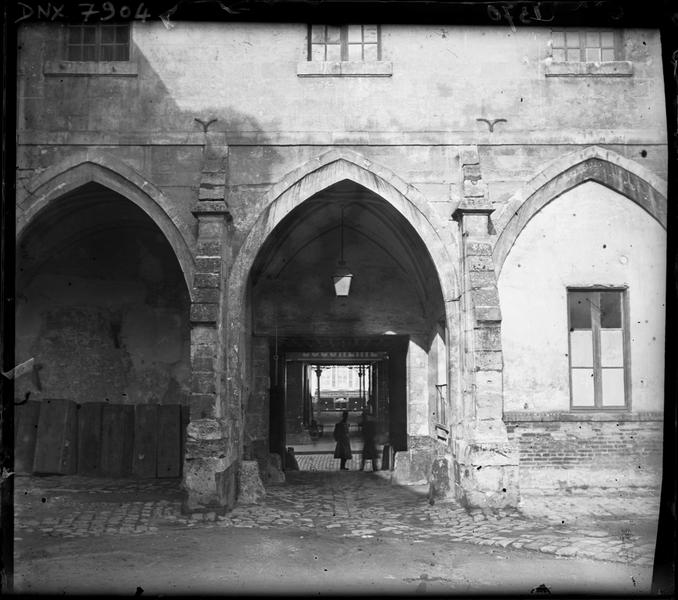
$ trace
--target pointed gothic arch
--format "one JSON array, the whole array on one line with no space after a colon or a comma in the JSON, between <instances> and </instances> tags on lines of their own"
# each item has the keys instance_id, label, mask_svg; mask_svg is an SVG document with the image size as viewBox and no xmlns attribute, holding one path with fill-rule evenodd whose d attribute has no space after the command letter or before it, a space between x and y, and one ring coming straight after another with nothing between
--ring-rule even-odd
<instances>
[{"instance_id":1,"label":"pointed gothic arch","mask_svg":"<svg viewBox=\"0 0 678 600\"><path fill-rule=\"evenodd\" d=\"M180 265L189 294L192 294L192 285L195 268L192 244L193 236L187 224L181 220L172 201L146 178L121 160L104 154L85 151L73 155L33 177L25 187L27 193L17 203L17 241L21 240L29 225L47 208L69 193L89 183L96 183L124 197L143 210L158 227L173 250Z\"/></svg>"},{"instance_id":2,"label":"pointed gothic arch","mask_svg":"<svg viewBox=\"0 0 678 600\"><path fill-rule=\"evenodd\" d=\"M562 157L550 163L513 196L493 221L500 233L493 251L494 264L498 278L505 261L516 240L527 224L541 209L567 191L587 181L595 181L623 195L636 203L666 228L667 215L666 182L644 167L612 151L594 145Z\"/></svg>"},{"instance_id":3,"label":"pointed gothic arch","mask_svg":"<svg viewBox=\"0 0 678 600\"><path fill-rule=\"evenodd\" d=\"M263 209L251 229L239 251L230 274L227 287L230 307L241 301L245 283L250 269L258 252L273 229L294 209L315 194L343 180L350 180L373 192L390 204L411 224L428 249L439 277L445 301L450 301L458 296L457 262L450 253L451 238L444 242L441 232L446 230L448 224L442 223L440 227L435 226L436 216L432 208L420 192L389 170L348 149L335 149L305 163L287 175L267 192L262 203Z\"/></svg>"},{"instance_id":4,"label":"pointed gothic arch","mask_svg":"<svg viewBox=\"0 0 678 600\"><path fill-rule=\"evenodd\" d=\"M422 194L391 171L348 149L335 149L306 162L269 189L261 203L262 209L239 250L229 274L226 287L227 301L227 321L224 325L227 350L226 370L228 404L232 407L239 407L243 402L245 365L247 360L243 326L247 309L245 301L249 274L259 252L277 225L296 208L314 195L341 181L349 180L370 190L392 206L412 227L428 250L440 283L444 301L448 331L451 369L457 366L456 348L457 330L457 301L459 297L458 260L454 253L455 243L447 221L436 225L437 215ZM456 382L452 381L451 396L456 394Z\"/></svg>"}]
</instances>

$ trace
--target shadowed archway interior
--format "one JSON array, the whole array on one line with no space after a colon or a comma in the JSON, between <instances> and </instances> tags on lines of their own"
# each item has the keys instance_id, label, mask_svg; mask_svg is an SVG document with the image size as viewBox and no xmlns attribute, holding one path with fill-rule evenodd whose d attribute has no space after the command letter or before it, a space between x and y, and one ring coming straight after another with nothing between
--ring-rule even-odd
<instances>
[{"instance_id":1,"label":"shadowed archway interior","mask_svg":"<svg viewBox=\"0 0 678 600\"><path fill-rule=\"evenodd\" d=\"M104 402L127 404L183 404L187 403L190 375L188 305L188 292L176 257L166 238L145 212L121 195L99 184L89 183L67 194L39 213L25 230L17 247L17 356L24 360L32 356L40 367L41 390L31 389L29 381L21 380L16 384L31 391L34 398L65 398L79 403Z\"/></svg>"},{"instance_id":2,"label":"shadowed archway interior","mask_svg":"<svg viewBox=\"0 0 678 600\"><path fill-rule=\"evenodd\" d=\"M288 215L271 234L259 253L251 271L254 314L253 333L259 335L278 333L297 335L359 335L407 334L416 338L417 343L425 347L435 324L444 318L444 306L438 277L428 251L414 230L396 210L374 193L351 181L344 180L313 196ZM346 265L353 275L350 295L346 298L335 298L331 278L338 265L342 233L341 217L343 211L343 252Z\"/></svg>"},{"instance_id":3,"label":"shadowed archway interior","mask_svg":"<svg viewBox=\"0 0 678 600\"><path fill-rule=\"evenodd\" d=\"M380 388L374 392L374 404L380 403L378 429L384 433L382 441L394 443L403 451L407 446L409 393L425 406L434 401L438 374L431 376L427 365L433 361L432 345L445 323L445 309L438 275L426 246L410 224L393 206L373 192L350 180L343 180L314 195L287 215L272 232L258 254L250 273L251 330L254 344L253 393L246 426L248 441L272 434L271 450L276 451L287 435L295 434L296 444L308 423L304 419L313 412L310 398L300 399L311 388L307 385L292 386L293 365L282 356L288 350L339 353L347 360L358 361L363 352L383 352L387 358L379 363ZM353 275L350 294L342 297L335 295L332 278L338 267L342 252L345 266ZM269 371L264 371L267 360L270 366L271 396L267 387ZM260 424L269 419L269 432L262 431ZM425 407L421 417L426 421L428 411ZM439 377L447 377L443 367ZM281 433L283 419L287 430Z\"/></svg>"}]
</instances>

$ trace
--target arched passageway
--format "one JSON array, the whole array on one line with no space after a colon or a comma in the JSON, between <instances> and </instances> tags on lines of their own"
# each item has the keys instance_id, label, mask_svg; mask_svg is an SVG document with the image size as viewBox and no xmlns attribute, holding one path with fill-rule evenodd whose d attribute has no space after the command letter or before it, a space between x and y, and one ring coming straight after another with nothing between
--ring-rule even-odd
<instances>
[{"instance_id":1,"label":"arched passageway","mask_svg":"<svg viewBox=\"0 0 678 600\"><path fill-rule=\"evenodd\" d=\"M447 316L438 273L427 248L411 224L394 207L376 193L347 178L316 193L287 214L274 229L259 250L250 272L247 305L250 315L253 362L250 374L252 387L245 425L245 452L255 454L269 451L282 453L289 443L307 445L312 420L323 421L326 438L331 440L332 426L346 408L350 413L349 420L356 430L364 409L378 422L378 442L391 444L396 450L405 451L413 439L427 439L446 411L447 357L445 344ZM352 274L349 295L338 296L332 282L343 256L346 268ZM341 366L350 366L360 373L353 390L340 391ZM316 374L319 367L328 373L324 379ZM312 378L320 377L320 391Z\"/></svg>"},{"instance_id":2,"label":"arched passageway","mask_svg":"<svg viewBox=\"0 0 678 600\"><path fill-rule=\"evenodd\" d=\"M81 433L96 430L98 441L80 436L80 457L91 451L99 455L87 459L87 465L74 463L67 468L94 474L120 475L132 472L144 476L179 476L181 464L181 407L187 404L190 381L188 291L177 258L162 232L143 210L118 193L96 183L87 183L61 197L36 214L23 229L17 248L16 354L19 361L33 357L38 368L37 377L18 379L16 386L20 397L28 392L43 413L55 398L76 405L76 420L95 419L79 425ZM171 418L176 433L171 451L173 467L168 470L155 464L139 465L133 459L134 431L158 438L160 420ZM108 440L118 448L103 448L109 410L111 419L120 421L118 435L130 435L130 440ZM47 452L46 439L37 439L33 466L23 465L24 470L41 470L39 452ZM108 451L120 453L114 458L104 456ZM158 407L176 407L169 412Z\"/></svg>"}]
</instances>

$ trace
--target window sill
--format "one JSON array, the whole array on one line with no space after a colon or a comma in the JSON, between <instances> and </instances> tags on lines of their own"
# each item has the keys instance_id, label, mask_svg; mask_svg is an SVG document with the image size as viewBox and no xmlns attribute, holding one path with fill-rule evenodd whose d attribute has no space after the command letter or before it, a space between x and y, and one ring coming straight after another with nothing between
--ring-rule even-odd
<instances>
[{"instance_id":1,"label":"window sill","mask_svg":"<svg viewBox=\"0 0 678 600\"><path fill-rule=\"evenodd\" d=\"M633 63L629 61L580 62L555 62L548 59L545 64L545 73L546 77L625 77L632 76L633 72Z\"/></svg>"},{"instance_id":2,"label":"window sill","mask_svg":"<svg viewBox=\"0 0 678 600\"><path fill-rule=\"evenodd\" d=\"M121 76L134 77L138 75L138 67L136 63L125 61L103 61L99 62L79 61L49 61L44 64L43 73L47 76Z\"/></svg>"},{"instance_id":3,"label":"window sill","mask_svg":"<svg viewBox=\"0 0 678 600\"><path fill-rule=\"evenodd\" d=\"M663 413L659 412L631 412L627 409L611 409L603 411L574 411L532 412L512 411L504 413L503 417L504 423L527 422L532 422L577 421L581 422L588 421L596 422L613 421L617 422L636 421L663 421Z\"/></svg>"},{"instance_id":4,"label":"window sill","mask_svg":"<svg viewBox=\"0 0 678 600\"><path fill-rule=\"evenodd\" d=\"M367 62L357 61L305 61L297 64L297 75L300 77L388 77L392 76L392 63L388 61L371 61Z\"/></svg>"}]
</instances>

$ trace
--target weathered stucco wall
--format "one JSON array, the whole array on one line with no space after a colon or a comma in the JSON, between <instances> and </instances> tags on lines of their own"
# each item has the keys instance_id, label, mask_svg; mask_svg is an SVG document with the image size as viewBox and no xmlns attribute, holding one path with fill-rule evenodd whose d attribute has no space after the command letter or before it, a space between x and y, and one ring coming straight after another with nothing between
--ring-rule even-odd
<instances>
[{"instance_id":1,"label":"weathered stucco wall","mask_svg":"<svg viewBox=\"0 0 678 600\"><path fill-rule=\"evenodd\" d=\"M568 331L566 294L567 286L628 286L631 371L631 406L634 411L660 411L663 407L664 357L665 231L660 224L634 202L599 184L590 182L578 186L550 203L527 224L508 255L499 278L499 292L502 305L502 342L504 353L504 411L568 411L570 406L569 392Z\"/></svg>"}]
</instances>

